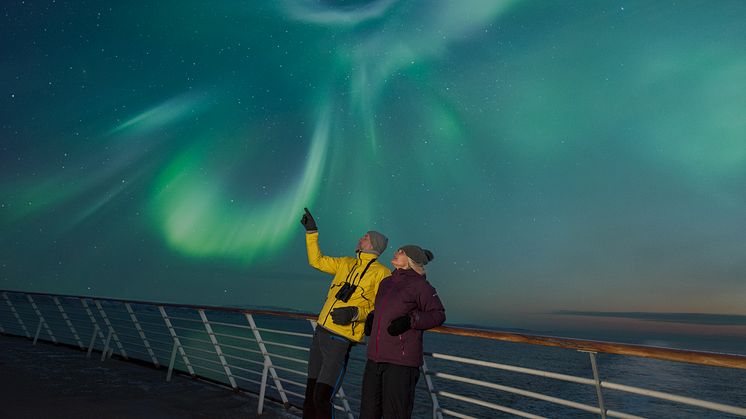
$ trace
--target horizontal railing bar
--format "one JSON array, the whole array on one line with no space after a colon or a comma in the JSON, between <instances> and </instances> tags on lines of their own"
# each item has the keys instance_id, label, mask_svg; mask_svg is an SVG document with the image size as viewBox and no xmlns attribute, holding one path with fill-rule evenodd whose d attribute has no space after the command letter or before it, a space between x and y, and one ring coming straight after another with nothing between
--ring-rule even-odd
<instances>
[{"instance_id":1,"label":"horizontal railing bar","mask_svg":"<svg viewBox=\"0 0 746 419\"><path fill-rule=\"evenodd\" d=\"M222 365L220 362L212 360L206 358L191 354L189 354L190 363L193 365L200 365L190 361L193 359L201 360L202 361L212 363L210 364Z\"/></svg>"},{"instance_id":2,"label":"horizontal railing bar","mask_svg":"<svg viewBox=\"0 0 746 419\"><path fill-rule=\"evenodd\" d=\"M295 358L283 355L271 353L269 353L270 357L274 359L274 358L278 358L287 360L300 363L307 364L308 364L308 361L306 360Z\"/></svg>"},{"instance_id":3,"label":"horizontal railing bar","mask_svg":"<svg viewBox=\"0 0 746 419\"><path fill-rule=\"evenodd\" d=\"M547 419L547 418L529 413L517 410L503 406L464 396L459 395L444 391L438 391L436 394L446 397L470 403L500 411L527 418L532 419Z\"/></svg>"},{"instance_id":4,"label":"horizontal railing bar","mask_svg":"<svg viewBox=\"0 0 746 419\"><path fill-rule=\"evenodd\" d=\"M437 353L427 353L433 358L446 360L474 365L510 371L566 381L589 385L595 385L595 381L591 379L550 372L503 364L460 357Z\"/></svg>"},{"instance_id":5,"label":"horizontal railing bar","mask_svg":"<svg viewBox=\"0 0 746 419\"><path fill-rule=\"evenodd\" d=\"M78 313L73 313L67 312L68 318L69 318L74 321L78 321L86 323L90 323L90 319L85 313L81 313L79 316Z\"/></svg>"},{"instance_id":6,"label":"horizontal railing bar","mask_svg":"<svg viewBox=\"0 0 746 419\"><path fill-rule=\"evenodd\" d=\"M298 382L288 379L280 377L278 377L278 380L284 383L288 383L296 386L301 387L305 389L307 387L305 383L302 383Z\"/></svg>"},{"instance_id":7,"label":"horizontal railing bar","mask_svg":"<svg viewBox=\"0 0 746 419\"><path fill-rule=\"evenodd\" d=\"M294 345L285 344L269 341L264 340L263 343L267 345L271 345L289 348L291 349L295 349L308 352L311 349L304 347L302 347Z\"/></svg>"},{"instance_id":8,"label":"horizontal railing bar","mask_svg":"<svg viewBox=\"0 0 746 419\"><path fill-rule=\"evenodd\" d=\"M216 332L213 332L215 336L220 336L229 338L236 339L253 342L256 342L256 340L252 338L235 335L228 334Z\"/></svg>"},{"instance_id":9,"label":"horizontal railing bar","mask_svg":"<svg viewBox=\"0 0 746 419\"><path fill-rule=\"evenodd\" d=\"M292 395L302 399L306 396L295 392L284 389L284 393ZM273 387L274 389L274 386Z\"/></svg>"},{"instance_id":10,"label":"horizontal railing bar","mask_svg":"<svg viewBox=\"0 0 746 419\"><path fill-rule=\"evenodd\" d=\"M46 315L42 315L46 324L50 328L54 331L61 330L65 330L65 329L69 331L69 327L68 327L66 322L62 318L56 319ZM39 318L38 317L32 321L38 322Z\"/></svg>"},{"instance_id":11,"label":"horizontal railing bar","mask_svg":"<svg viewBox=\"0 0 746 419\"><path fill-rule=\"evenodd\" d=\"M152 343L153 342L162 344L166 346L170 346L173 345L173 341L164 341L157 339L155 339L148 337L148 341Z\"/></svg>"},{"instance_id":12,"label":"horizontal railing bar","mask_svg":"<svg viewBox=\"0 0 746 419\"><path fill-rule=\"evenodd\" d=\"M178 338L180 339L184 339L192 341L204 343L210 345L213 343L207 340L196 338L188 336L177 335Z\"/></svg>"},{"instance_id":13,"label":"horizontal railing bar","mask_svg":"<svg viewBox=\"0 0 746 419\"><path fill-rule=\"evenodd\" d=\"M272 369L273 368L275 369L284 371L303 376L307 376L307 372L303 372L284 367L276 365L273 365Z\"/></svg>"},{"instance_id":14,"label":"horizontal railing bar","mask_svg":"<svg viewBox=\"0 0 746 419\"><path fill-rule=\"evenodd\" d=\"M742 408L729 405L682 396L625 385L602 381L601 386L605 388L661 399L686 404L703 408L741 416L746 416L746 408Z\"/></svg>"},{"instance_id":15,"label":"horizontal railing bar","mask_svg":"<svg viewBox=\"0 0 746 419\"><path fill-rule=\"evenodd\" d=\"M215 355L214 348L212 351L210 350L200 348L192 346L182 344L181 346L186 349L194 350Z\"/></svg>"},{"instance_id":16,"label":"horizontal railing bar","mask_svg":"<svg viewBox=\"0 0 746 419\"><path fill-rule=\"evenodd\" d=\"M559 398L521 389L516 388L483 381L481 380L472 379L444 373L435 373L434 376L452 381L476 385L501 391L507 392L550 402L586 411L592 413L600 414L600 408Z\"/></svg>"},{"instance_id":17,"label":"horizontal railing bar","mask_svg":"<svg viewBox=\"0 0 746 419\"><path fill-rule=\"evenodd\" d=\"M177 326L172 326L173 329L187 331L203 334L206 334L206 331L203 329L194 329Z\"/></svg>"},{"instance_id":18,"label":"horizontal railing bar","mask_svg":"<svg viewBox=\"0 0 746 419\"><path fill-rule=\"evenodd\" d=\"M261 365L263 366L264 364L262 361L258 361L240 357L224 353L223 355L227 358L234 359L254 364Z\"/></svg>"},{"instance_id":19,"label":"horizontal railing bar","mask_svg":"<svg viewBox=\"0 0 746 419\"><path fill-rule=\"evenodd\" d=\"M363 363L366 363L367 361L367 357L350 356L349 359L351 361L355 361Z\"/></svg>"},{"instance_id":20,"label":"horizontal railing bar","mask_svg":"<svg viewBox=\"0 0 746 419\"><path fill-rule=\"evenodd\" d=\"M237 346L223 343L221 341L220 346L225 348L229 348L242 351L244 352L248 352L252 353L261 354L261 352L257 350Z\"/></svg>"},{"instance_id":21,"label":"horizontal railing bar","mask_svg":"<svg viewBox=\"0 0 746 419\"><path fill-rule=\"evenodd\" d=\"M210 320L210 324L215 325L219 325L226 326L243 329L251 330L250 326L232 323L221 322L217 321Z\"/></svg>"},{"instance_id":22,"label":"horizontal railing bar","mask_svg":"<svg viewBox=\"0 0 746 419\"><path fill-rule=\"evenodd\" d=\"M117 334L120 338L124 336L125 337L129 337L135 339L135 341L139 341L142 345L142 338L139 336L126 333L124 333L117 331Z\"/></svg>"},{"instance_id":23,"label":"horizontal railing bar","mask_svg":"<svg viewBox=\"0 0 746 419\"><path fill-rule=\"evenodd\" d=\"M478 418L459 413L452 410L448 409L441 408L441 412L446 415L462 419L478 419Z\"/></svg>"},{"instance_id":24,"label":"horizontal railing bar","mask_svg":"<svg viewBox=\"0 0 746 419\"><path fill-rule=\"evenodd\" d=\"M256 384L261 386L262 382L258 381L248 378L235 375L234 374L233 378L249 382ZM290 392L286 391L284 392L288 393ZM261 373L260 374L261 376Z\"/></svg>"},{"instance_id":25,"label":"horizontal railing bar","mask_svg":"<svg viewBox=\"0 0 746 419\"><path fill-rule=\"evenodd\" d=\"M106 314L108 319L111 320L119 321L125 323L131 323L131 318L127 317L121 317L117 314L121 313L119 311L112 313L111 311L107 311ZM127 312L122 314L127 315Z\"/></svg>"},{"instance_id":26,"label":"horizontal railing bar","mask_svg":"<svg viewBox=\"0 0 746 419\"><path fill-rule=\"evenodd\" d=\"M36 313L32 310L34 309L27 305L21 305L24 304L20 302L14 304L14 307L16 311L19 315L26 315L30 317L37 317ZM28 302L24 303L28 304Z\"/></svg>"},{"instance_id":27,"label":"horizontal railing bar","mask_svg":"<svg viewBox=\"0 0 746 419\"><path fill-rule=\"evenodd\" d=\"M169 333L164 332L160 332L156 330L147 329L143 329L143 334L144 332L146 336L154 335L158 335L171 337L171 334Z\"/></svg>"},{"instance_id":28,"label":"horizontal railing bar","mask_svg":"<svg viewBox=\"0 0 746 419\"><path fill-rule=\"evenodd\" d=\"M160 320L162 320L162 316L158 313L151 313L139 311L133 308L133 310L135 314L138 318L139 319L142 317L149 317L156 318Z\"/></svg>"},{"instance_id":29,"label":"horizontal railing bar","mask_svg":"<svg viewBox=\"0 0 746 419\"><path fill-rule=\"evenodd\" d=\"M288 332L279 330L263 328L257 328L257 330L272 333L286 335L304 337L312 338L313 336L312 334L304 333L292 332Z\"/></svg>"},{"instance_id":30,"label":"horizontal railing bar","mask_svg":"<svg viewBox=\"0 0 746 419\"><path fill-rule=\"evenodd\" d=\"M213 372L221 376L225 376L226 375L225 371L217 370L207 367L197 364L192 364L193 369L194 368L198 368L204 370Z\"/></svg>"},{"instance_id":31,"label":"horizontal railing bar","mask_svg":"<svg viewBox=\"0 0 746 419\"><path fill-rule=\"evenodd\" d=\"M252 370L246 368L240 367L230 364L227 365L232 369L234 369L250 373L255 374L260 376L264 374L260 371ZM260 363L260 365L264 365L262 364ZM233 375L236 376L237 378L237 375Z\"/></svg>"},{"instance_id":32,"label":"horizontal railing bar","mask_svg":"<svg viewBox=\"0 0 746 419\"><path fill-rule=\"evenodd\" d=\"M123 335L119 334L118 334L120 342L124 344L131 345L131 346L144 347L142 340L138 341L139 337L132 337L132 339L122 339ZM128 351L129 351L129 348L124 348Z\"/></svg>"},{"instance_id":33,"label":"horizontal railing bar","mask_svg":"<svg viewBox=\"0 0 746 419\"><path fill-rule=\"evenodd\" d=\"M188 321L191 322L202 323L202 320L200 319L194 319L179 317L177 317L169 315L170 316L168 316L170 320Z\"/></svg>"}]
</instances>

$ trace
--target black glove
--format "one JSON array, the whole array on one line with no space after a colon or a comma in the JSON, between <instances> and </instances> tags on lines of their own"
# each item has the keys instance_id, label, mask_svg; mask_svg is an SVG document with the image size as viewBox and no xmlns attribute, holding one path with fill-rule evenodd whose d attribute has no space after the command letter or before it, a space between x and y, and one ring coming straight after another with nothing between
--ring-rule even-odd
<instances>
[{"instance_id":1,"label":"black glove","mask_svg":"<svg viewBox=\"0 0 746 419\"><path fill-rule=\"evenodd\" d=\"M342 307L331 310L331 316L334 323L340 325L346 325L351 324L358 314L358 307Z\"/></svg>"},{"instance_id":2,"label":"black glove","mask_svg":"<svg viewBox=\"0 0 746 419\"><path fill-rule=\"evenodd\" d=\"M388 333L392 336L396 336L400 335L410 329L411 329L411 320L409 315L405 315L392 320L387 329Z\"/></svg>"},{"instance_id":3,"label":"black glove","mask_svg":"<svg viewBox=\"0 0 746 419\"><path fill-rule=\"evenodd\" d=\"M374 315L374 311L369 313L365 321L364 330L365 337L366 336L370 336L372 331L373 325Z\"/></svg>"},{"instance_id":4,"label":"black glove","mask_svg":"<svg viewBox=\"0 0 746 419\"><path fill-rule=\"evenodd\" d=\"M310 231L317 231L318 229L315 221L313 217L307 208L304 208L305 212L300 221L300 222L305 228L307 232Z\"/></svg>"}]
</instances>

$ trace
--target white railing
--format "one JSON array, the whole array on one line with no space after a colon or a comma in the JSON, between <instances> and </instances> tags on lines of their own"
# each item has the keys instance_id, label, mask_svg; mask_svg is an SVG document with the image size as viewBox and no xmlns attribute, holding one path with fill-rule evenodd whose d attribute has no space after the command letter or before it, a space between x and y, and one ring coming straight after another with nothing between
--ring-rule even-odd
<instances>
[{"instance_id":1,"label":"white railing","mask_svg":"<svg viewBox=\"0 0 746 419\"><path fill-rule=\"evenodd\" d=\"M440 352L427 352L415 408L415 416L469 418L494 416L499 412L530 418L586 415L621 418L637 418L645 416L692 417L746 417L746 356L700 352L449 327L440 327L428 336L428 343L440 348ZM160 303L91 297L0 291L0 333L27 337L35 343L41 339L81 349L90 357L93 351L101 352L101 362L116 354L123 359L134 359L152 364L156 369L168 365L164 379L170 381L174 370L238 390L259 394L258 413L262 412L266 398L287 406L301 406L304 398L308 350L315 322L311 314ZM354 419L358 408L364 357L364 344L353 348L346 379L336 396L335 408ZM605 356L605 376L641 382L646 387L602 379L598 357ZM714 382L712 396L721 400L706 399L701 381ZM684 393L668 390L687 380ZM507 355L511 364L494 361L502 355ZM670 378L656 376L661 371ZM682 375L670 374L672 368Z\"/></svg>"}]
</instances>

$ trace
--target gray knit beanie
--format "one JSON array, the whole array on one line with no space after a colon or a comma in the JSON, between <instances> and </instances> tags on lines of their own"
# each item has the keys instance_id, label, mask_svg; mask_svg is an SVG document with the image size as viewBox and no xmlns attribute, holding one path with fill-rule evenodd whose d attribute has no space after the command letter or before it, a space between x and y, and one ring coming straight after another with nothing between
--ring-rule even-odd
<instances>
[{"instance_id":1,"label":"gray knit beanie","mask_svg":"<svg viewBox=\"0 0 746 419\"><path fill-rule=\"evenodd\" d=\"M387 247L388 239L385 235L376 231L368 231L367 233L369 236L372 247L374 252L378 253L379 255L383 253Z\"/></svg>"},{"instance_id":2,"label":"gray knit beanie","mask_svg":"<svg viewBox=\"0 0 746 419\"><path fill-rule=\"evenodd\" d=\"M430 261L434 259L434 255L430 250L421 248L420 246L414 245L405 245L400 248L411 260L419 265L426 265Z\"/></svg>"}]
</instances>

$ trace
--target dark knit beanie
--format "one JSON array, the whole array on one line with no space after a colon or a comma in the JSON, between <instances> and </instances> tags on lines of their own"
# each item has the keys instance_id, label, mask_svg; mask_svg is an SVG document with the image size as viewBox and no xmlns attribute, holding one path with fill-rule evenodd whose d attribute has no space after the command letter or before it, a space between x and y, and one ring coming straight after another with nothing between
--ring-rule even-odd
<instances>
[{"instance_id":1,"label":"dark knit beanie","mask_svg":"<svg viewBox=\"0 0 746 419\"><path fill-rule=\"evenodd\" d=\"M376 231L368 231L367 233L369 236L373 251L378 253L379 255L383 253L387 247L388 239L385 235Z\"/></svg>"},{"instance_id":2,"label":"dark knit beanie","mask_svg":"<svg viewBox=\"0 0 746 419\"><path fill-rule=\"evenodd\" d=\"M426 265L429 261L433 260L434 256L432 252L428 249L424 249L416 245L406 245L400 248L411 260L419 265Z\"/></svg>"}]
</instances>

